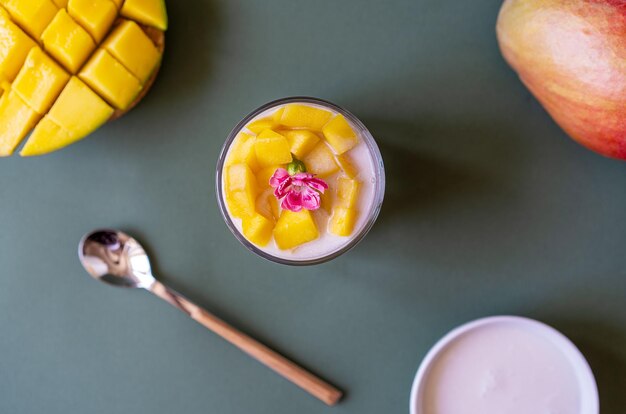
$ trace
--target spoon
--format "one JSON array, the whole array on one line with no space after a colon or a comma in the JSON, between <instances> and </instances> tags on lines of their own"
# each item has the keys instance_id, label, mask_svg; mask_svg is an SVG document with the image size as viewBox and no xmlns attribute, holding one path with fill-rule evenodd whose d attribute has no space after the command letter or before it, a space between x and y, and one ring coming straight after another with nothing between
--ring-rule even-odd
<instances>
[{"instance_id":1,"label":"spoon","mask_svg":"<svg viewBox=\"0 0 626 414\"><path fill-rule=\"evenodd\" d=\"M342 396L342 392L254 339L241 332L161 283L152 274L149 259L144 249L135 239L120 231L105 229L101 229L86 235L81 239L79 246L79 258L84 268L93 278L115 286L146 289L185 313L204 326L252 357L327 404L334 406Z\"/></svg>"}]
</instances>

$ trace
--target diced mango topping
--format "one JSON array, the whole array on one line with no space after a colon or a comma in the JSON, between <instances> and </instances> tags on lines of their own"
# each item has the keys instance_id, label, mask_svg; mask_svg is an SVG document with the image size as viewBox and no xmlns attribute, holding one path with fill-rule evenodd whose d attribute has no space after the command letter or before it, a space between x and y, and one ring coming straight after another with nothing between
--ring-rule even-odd
<instances>
[{"instance_id":1,"label":"diced mango topping","mask_svg":"<svg viewBox=\"0 0 626 414\"><path fill-rule=\"evenodd\" d=\"M323 127L322 131L326 139L336 154L342 154L356 146L358 142L358 139L356 134L343 115L338 114Z\"/></svg>"},{"instance_id":2,"label":"diced mango topping","mask_svg":"<svg viewBox=\"0 0 626 414\"><path fill-rule=\"evenodd\" d=\"M68 0L52 0L55 5L59 8L66 8L68 3Z\"/></svg>"},{"instance_id":3,"label":"diced mango topping","mask_svg":"<svg viewBox=\"0 0 626 414\"><path fill-rule=\"evenodd\" d=\"M257 193L257 187L256 178L248 165L243 163L239 164L234 164L226 167L225 175L224 179L227 204L230 212L235 217L242 218L252 216L255 211L255 205Z\"/></svg>"},{"instance_id":4,"label":"diced mango topping","mask_svg":"<svg viewBox=\"0 0 626 414\"><path fill-rule=\"evenodd\" d=\"M49 53L67 69L70 73L75 74L87 59L96 46L88 32L72 19L65 9L60 9L48 27L46 28L41 37L45 50Z\"/></svg>"},{"instance_id":5,"label":"diced mango topping","mask_svg":"<svg viewBox=\"0 0 626 414\"><path fill-rule=\"evenodd\" d=\"M333 153L324 142L319 142L302 160L306 166L308 172L322 177L327 176L339 171L339 167L337 164Z\"/></svg>"},{"instance_id":6,"label":"diced mango topping","mask_svg":"<svg viewBox=\"0 0 626 414\"><path fill-rule=\"evenodd\" d=\"M254 147L255 137L245 133L239 133L233 142L229 151L225 164L226 166L239 163L246 163L253 171L257 171L259 168Z\"/></svg>"},{"instance_id":7,"label":"diced mango topping","mask_svg":"<svg viewBox=\"0 0 626 414\"><path fill-rule=\"evenodd\" d=\"M12 19L22 27L29 35L35 39L39 39L44 30L54 18L58 10L57 6L50 0L0 0L0 4L6 8Z\"/></svg>"},{"instance_id":8,"label":"diced mango topping","mask_svg":"<svg viewBox=\"0 0 626 414\"><path fill-rule=\"evenodd\" d=\"M249 189L255 193L257 188L256 183L256 178L250 168L245 164L234 164L227 167L226 172L226 188L227 192L244 191Z\"/></svg>"},{"instance_id":9,"label":"diced mango topping","mask_svg":"<svg viewBox=\"0 0 626 414\"><path fill-rule=\"evenodd\" d=\"M301 128L308 129L319 132L332 116L331 112L326 110L303 104L287 104L284 108L280 122L281 124L291 128Z\"/></svg>"},{"instance_id":10,"label":"diced mango topping","mask_svg":"<svg viewBox=\"0 0 626 414\"><path fill-rule=\"evenodd\" d=\"M225 197L231 216L242 219L243 236L251 242L259 246L266 246L273 236L276 246L282 250L290 250L319 238L320 232L319 226L323 226L325 231L341 237L351 236L357 223L361 182L357 180L360 171L348 151L359 143L356 134L342 115L333 116L332 112L304 104L288 104L267 115L248 124L243 129L259 135L255 136L241 132L233 142L227 156L224 169ZM295 160L301 160L306 172L322 178L328 186L328 190L320 194L320 210L312 211L305 208L298 212L281 208L281 202L274 194L275 189L270 186L270 179L279 168L299 170L297 165L288 165ZM289 191L301 191L295 181ZM250 168L251 164L258 168Z\"/></svg>"},{"instance_id":11,"label":"diced mango topping","mask_svg":"<svg viewBox=\"0 0 626 414\"><path fill-rule=\"evenodd\" d=\"M256 134L260 133L266 129L275 129L279 124L275 121L273 117L268 117L259 119L250 123L246 126L247 129Z\"/></svg>"},{"instance_id":12,"label":"diced mango topping","mask_svg":"<svg viewBox=\"0 0 626 414\"><path fill-rule=\"evenodd\" d=\"M112 115L114 111L108 104L86 85L76 77L72 77L61 93L51 109L48 115L50 119L66 130L71 132L73 138L77 140L86 136L94 131L107 121Z\"/></svg>"},{"instance_id":13,"label":"diced mango topping","mask_svg":"<svg viewBox=\"0 0 626 414\"><path fill-rule=\"evenodd\" d=\"M133 75L120 63L104 49L99 49L91 58L80 72L79 77L113 106L121 110L126 110L141 92L142 86L137 78Z\"/></svg>"},{"instance_id":14,"label":"diced mango topping","mask_svg":"<svg viewBox=\"0 0 626 414\"><path fill-rule=\"evenodd\" d=\"M347 177L339 177L337 181L337 203L339 207L351 208L356 206L358 200L360 188L360 184L357 180L351 179Z\"/></svg>"},{"instance_id":15,"label":"diced mango topping","mask_svg":"<svg viewBox=\"0 0 626 414\"><path fill-rule=\"evenodd\" d=\"M333 234L344 237L351 235L354 229L357 217L356 210L351 208L337 207L334 211L329 223L329 231Z\"/></svg>"},{"instance_id":16,"label":"diced mango topping","mask_svg":"<svg viewBox=\"0 0 626 414\"><path fill-rule=\"evenodd\" d=\"M310 131L306 130L291 130L284 133L289 143L290 147L290 152L298 158L301 159L311 151L321 139L314 133Z\"/></svg>"},{"instance_id":17,"label":"diced mango topping","mask_svg":"<svg viewBox=\"0 0 626 414\"><path fill-rule=\"evenodd\" d=\"M45 116L37 125L24 146L20 152L21 156L26 157L43 155L57 150L71 144L77 140L71 133L52 120L49 116Z\"/></svg>"},{"instance_id":18,"label":"diced mango topping","mask_svg":"<svg viewBox=\"0 0 626 414\"><path fill-rule=\"evenodd\" d=\"M126 17L137 21L143 24L157 28L164 31L167 30L168 24L168 19L164 0L125 0L122 6L120 13Z\"/></svg>"},{"instance_id":19,"label":"diced mango topping","mask_svg":"<svg viewBox=\"0 0 626 414\"><path fill-rule=\"evenodd\" d=\"M260 166L262 167L288 163L292 161L289 144L285 137L271 130L268 129L263 131L256 137L255 144L255 151L257 160Z\"/></svg>"},{"instance_id":20,"label":"diced mango topping","mask_svg":"<svg viewBox=\"0 0 626 414\"><path fill-rule=\"evenodd\" d=\"M360 174L354 162L348 153L344 153L336 156L336 160L343 171L349 178L355 178Z\"/></svg>"},{"instance_id":21,"label":"diced mango topping","mask_svg":"<svg viewBox=\"0 0 626 414\"><path fill-rule=\"evenodd\" d=\"M311 214L310 210L302 210L299 212L293 212L289 210L283 210L274 228L273 233L275 241L278 247L283 250L292 249L303 244L314 240L319 237L319 232Z\"/></svg>"},{"instance_id":22,"label":"diced mango topping","mask_svg":"<svg viewBox=\"0 0 626 414\"><path fill-rule=\"evenodd\" d=\"M161 55L151 40L139 26L135 22L127 20L120 24L104 42L103 47L135 76L143 85L147 82L159 64L161 59Z\"/></svg>"},{"instance_id":23,"label":"diced mango topping","mask_svg":"<svg viewBox=\"0 0 626 414\"><path fill-rule=\"evenodd\" d=\"M0 157L12 155L15 149L32 128L33 128L39 117L37 113L26 104L18 95L11 91L3 94L0 98Z\"/></svg>"},{"instance_id":24,"label":"diced mango topping","mask_svg":"<svg viewBox=\"0 0 626 414\"><path fill-rule=\"evenodd\" d=\"M284 168L284 165L274 165L276 166L265 167L261 169L261 170L257 172L257 181L259 185L259 188L266 188L270 186L269 180L274 174L278 168Z\"/></svg>"},{"instance_id":25,"label":"diced mango topping","mask_svg":"<svg viewBox=\"0 0 626 414\"><path fill-rule=\"evenodd\" d=\"M43 114L48 111L63 89L71 77L55 62L37 47L32 48L21 70L13 83L12 88L20 97L26 103L39 114Z\"/></svg>"},{"instance_id":26,"label":"diced mango topping","mask_svg":"<svg viewBox=\"0 0 626 414\"><path fill-rule=\"evenodd\" d=\"M274 195L272 189L265 189L257 198L255 207L257 212L262 215L271 220L275 221L279 218L280 214L279 206L278 201Z\"/></svg>"},{"instance_id":27,"label":"diced mango topping","mask_svg":"<svg viewBox=\"0 0 626 414\"><path fill-rule=\"evenodd\" d=\"M14 23L10 21L4 9L0 9L3 13L0 17L0 82L5 81L12 82L15 78L20 70L31 48L35 47L36 43Z\"/></svg>"},{"instance_id":28,"label":"diced mango topping","mask_svg":"<svg viewBox=\"0 0 626 414\"><path fill-rule=\"evenodd\" d=\"M101 42L116 18L118 13L116 4L109 0L69 0L67 7L70 16L80 24L92 37L97 43Z\"/></svg>"},{"instance_id":29,"label":"diced mango topping","mask_svg":"<svg viewBox=\"0 0 626 414\"><path fill-rule=\"evenodd\" d=\"M268 244L272 236L272 232L274 227L274 223L263 215L256 213L249 217L244 217L242 221L242 228L244 236L252 243L262 247Z\"/></svg>"}]
</instances>

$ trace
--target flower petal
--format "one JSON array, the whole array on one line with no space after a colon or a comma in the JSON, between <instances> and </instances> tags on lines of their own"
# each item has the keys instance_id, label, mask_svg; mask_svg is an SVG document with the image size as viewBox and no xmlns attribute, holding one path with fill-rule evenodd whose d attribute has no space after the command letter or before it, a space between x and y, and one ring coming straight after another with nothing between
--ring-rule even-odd
<instances>
[{"instance_id":1,"label":"flower petal","mask_svg":"<svg viewBox=\"0 0 626 414\"><path fill-rule=\"evenodd\" d=\"M304 188L301 193L301 200L302 206L308 210L316 210L321 206L321 201L319 193L309 188Z\"/></svg>"},{"instance_id":2,"label":"flower petal","mask_svg":"<svg viewBox=\"0 0 626 414\"><path fill-rule=\"evenodd\" d=\"M274 173L270 179L269 183L271 187L277 187L282 183L291 178L291 177L285 168L278 168Z\"/></svg>"},{"instance_id":3,"label":"flower petal","mask_svg":"<svg viewBox=\"0 0 626 414\"><path fill-rule=\"evenodd\" d=\"M317 178L311 178L307 183L308 187L309 187L318 191L322 193L327 189L328 189L328 185L324 180Z\"/></svg>"},{"instance_id":4,"label":"flower petal","mask_svg":"<svg viewBox=\"0 0 626 414\"><path fill-rule=\"evenodd\" d=\"M294 212L298 212L302 210L302 196L300 192L290 191L287 195L283 200L281 204L282 209L283 208Z\"/></svg>"}]
</instances>

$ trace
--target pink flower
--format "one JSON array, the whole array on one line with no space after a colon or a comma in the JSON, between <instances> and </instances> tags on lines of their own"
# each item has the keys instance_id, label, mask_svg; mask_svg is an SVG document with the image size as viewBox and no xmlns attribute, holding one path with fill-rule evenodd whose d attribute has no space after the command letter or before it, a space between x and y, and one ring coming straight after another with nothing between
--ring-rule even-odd
<instances>
[{"instance_id":1,"label":"pink flower","mask_svg":"<svg viewBox=\"0 0 626 414\"><path fill-rule=\"evenodd\" d=\"M320 196L328 187L327 183L311 174L303 172L298 173L292 176L283 168L278 168L270 179L270 184L274 189L274 194L278 200L282 200L281 205L282 209L286 209L295 212L299 212L304 208L308 210L315 210L319 208L321 203Z\"/></svg>"}]
</instances>

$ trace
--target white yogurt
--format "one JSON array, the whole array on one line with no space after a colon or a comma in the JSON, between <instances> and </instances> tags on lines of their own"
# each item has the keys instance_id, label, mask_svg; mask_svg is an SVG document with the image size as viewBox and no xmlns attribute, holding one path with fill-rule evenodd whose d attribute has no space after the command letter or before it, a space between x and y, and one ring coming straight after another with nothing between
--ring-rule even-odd
<instances>
[{"instance_id":1,"label":"white yogurt","mask_svg":"<svg viewBox=\"0 0 626 414\"><path fill-rule=\"evenodd\" d=\"M436 345L423 362L415 381L412 395L411 410L412 414L599 414L597 391L591 370L582 355L568 339L548 326L528 319L513 317L496 317L481 320L455 330Z\"/></svg>"},{"instance_id":2,"label":"white yogurt","mask_svg":"<svg viewBox=\"0 0 626 414\"><path fill-rule=\"evenodd\" d=\"M363 134L368 132L363 131L346 117L352 128L359 138L359 143L347 153L360 173L356 178L361 184L357 206L358 215L354 230L350 236L346 237L337 236L327 231L327 227L330 215L322 208L312 212L320 234L319 238L290 250L280 250L273 239L266 247L255 246L260 250L273 256L288 260L305 261L319 259L339 250L351 242L367 224L373 209L377 207L375 203L376 193L377 173L375 169L375 158L363 138ZM249 123L269 116L286 105L280 105L265 111L250 120ZM342 175L342 171L332 176L323 178L330 186L329 191L334 191L334 181ZM242 220L234 217L229 213L231 219L237 230L242 234ZM306 103L306 105L323 109L332 112L333 116L339 113L331 108L324 106ZM222 187L222 196L226 198L224 185ZM253 133L244 128L244 132Z\"/></svg>"}]
</instances>

